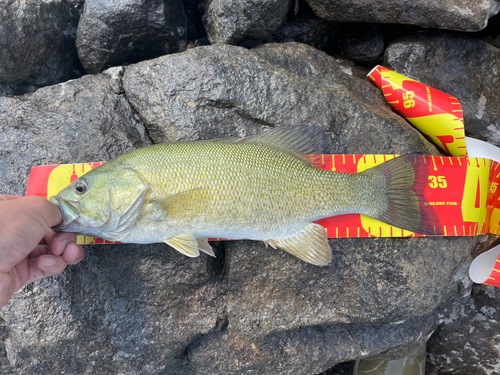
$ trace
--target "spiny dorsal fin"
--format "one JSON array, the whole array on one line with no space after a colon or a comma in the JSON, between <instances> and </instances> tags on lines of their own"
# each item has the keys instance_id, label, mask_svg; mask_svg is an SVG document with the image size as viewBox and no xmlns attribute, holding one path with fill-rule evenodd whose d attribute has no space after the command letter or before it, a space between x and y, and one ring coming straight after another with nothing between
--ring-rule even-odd
<instances>
[{"instance_id":1,"label":"spiny dorsal fin","mask_svg":"<svg viewBox=\"0 0 500 375\"><path fill-rule=\"evenodd\" d=\"M212 248L206 239L197 239L198 247L199 250L213 257L216 257L214 252Z\"/></svg>"},{"instance_id":2,"label":"spiny dorsal fin","mask_svg":"<svg viewBox=\"0 0 500 375\"><path fill-rule=\"evenodd\" d=\"M310 223L302 229L287 238L280 240L267 240L266 243L275 249L277 247L309 263L322 266L330 263L332 259L332 255L326 231L322 226L314 223Z\"/></svg>"},{"instance_id":3,"label":"spiny dorsal fin","mask_svg":"<svg viewBox=\"0 0 500 375\"><path fill-rule=\"evenodd\" d=\"M194 238L192 234L183 234L178 236L164 240L165 243L172 247L176 250L185 255L189 257L199 257L198 241Z\"/></svg>"},{"instance_id":4,"label":"spiny dorsal fin","mask_svg":"<svg viewBox=\"0 0 500 375\"><path fill-rule=\"evenodd\" d=\"M257 135L244 138L228 138L215 140L212 142L229 142L233 143L250 142L262 143L281 148L287 151L296 153L301 155L314 154L319 154L323 153L324 143L325 145L324 133L321 129L311 126L286 126L284 127L275 128Z\"/></svg>"}]
</instances>

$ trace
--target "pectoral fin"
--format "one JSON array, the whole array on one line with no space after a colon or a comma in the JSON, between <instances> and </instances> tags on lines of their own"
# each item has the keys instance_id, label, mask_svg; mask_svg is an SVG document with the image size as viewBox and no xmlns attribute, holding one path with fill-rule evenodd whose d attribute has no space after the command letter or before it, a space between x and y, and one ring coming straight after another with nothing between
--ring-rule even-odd
<instances>
[{"instance_id":1,"label":"pectoral fin","mask_svg":"<svg viewBox=\"0 0 500 375\"><path fill-rule=\"evenodd\" d=\"M213 257L216 257L214 252L212 248L206 239L197 239L198 247L199 250L204 252L209 255Z\"/></svg>"},{"instance_id":2,"label":"pectoral fin","mask_svg":"<svg viewBox=\"0 0 500 375\"><path fill-rule=\"evenodd\" d=\"M199 255L198 243L196 239L190 234L184 234L165 240L164 242L176 250L185 255L189 257L198 257Z\"/></svg>"},{"instance_id":3,"label":"pectoral fin","mask_svg":"<svg viewBox=\"0 0 500 375\"><path fill-rule=\"evenodd\" d=\"M158 214L163 218L175 219L177 217L184 217L194 210L197 210L204 201L201 196L203 193L202 188L195 188L178 193L159 200L153 201L151 203Z\"/></svg>"},{"instance_id":4,"label":"pectoral fin","mask_svg":"<svg viewBox=\"0 0 500 375\"><path fill-rule=\"evenodd\" d=\"M329 264L332 259L331 249L329 244L327 234L324 228L318 224L310 223L302 229L287 238L279 240L267 240L266 244L274 248L279 248L299 258L304 261L312 264L321 266Z\"/></svg>"}]
</instances>

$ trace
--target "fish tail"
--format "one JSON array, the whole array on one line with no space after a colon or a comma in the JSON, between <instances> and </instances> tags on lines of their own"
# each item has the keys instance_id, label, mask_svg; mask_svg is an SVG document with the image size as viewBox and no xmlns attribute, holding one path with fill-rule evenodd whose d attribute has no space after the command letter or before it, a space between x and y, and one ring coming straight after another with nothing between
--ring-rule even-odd
<instances>
[{"instance_id":1,"label":"fish tail","mask_svg":"<svg viewBox=\"0 0 500 375\"><path fill-rule=\"evenodd\" d=\"M372 216L394 226L420 234L431 235L442 235L443 232L439 217L432 206L427 201L423 193L428 183L429 167L425 157L421 155L412 154L398 157L363 172L370 175L377 181L381 191L386 195L379 201L377 212Z\"/></svg>"}]
</instances>

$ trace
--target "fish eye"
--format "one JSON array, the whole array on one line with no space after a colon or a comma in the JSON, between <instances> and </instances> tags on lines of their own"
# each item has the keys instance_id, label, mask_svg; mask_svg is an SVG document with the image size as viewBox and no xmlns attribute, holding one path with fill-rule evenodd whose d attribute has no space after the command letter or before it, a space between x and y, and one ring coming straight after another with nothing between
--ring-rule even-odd
<instances>
[{"instance_id":1,"label":"fish eye","mask_svg":"<svg viewBox=\"0 0 500 375\"><path fill-rule=\"evenodd\" d=\"M77 193L78 194L80 195L85 193L87 189L87 186L85 182L81 181L76 184L75 189Z\"/></svg>"}]
</instances>

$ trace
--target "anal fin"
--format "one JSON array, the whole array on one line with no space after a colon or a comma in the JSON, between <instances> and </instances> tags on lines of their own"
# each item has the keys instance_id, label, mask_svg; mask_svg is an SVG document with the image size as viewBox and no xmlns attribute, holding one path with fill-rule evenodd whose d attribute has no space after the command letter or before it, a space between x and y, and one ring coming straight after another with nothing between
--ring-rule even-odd
<instances>
[{"instance_id":1,"label":"anal fin","mask_svg":"<svg viewBox=\"0 0 500 375\"><path fill-rule=\"evenodd\" d=\"M199 250L213 257L216 257L214 252L212 248L206 239L197 239L198 247Z\"/></svg>"},{"instance_id":2,"label":"anal fin","mask_svg":"<svg viewBox=\"0 0 500 375\"><path fill-rule=\"evenodd\" d=\"M328 243L328 237L325 229L318 224L310 223L297 232L286 238L279 240L267 240L266 243L267 244L274 248L279 248L295 256L308 263L321 266L329 264L332 259L332 254L330 245Z\"/></svg>"},{"instance_id":3,"label":"anal fin","mask_svg":"<svg viewBox=\"0 0 500 375\"><path fill-rule=\"evenodd\" d=\"M198 243L196 239L194 238L192 234L183 234L181 235L164 240L165 243L172 247L176 250L185 255L189 257L199 257L199 252Z\"/></svg>"}]
</instances>

